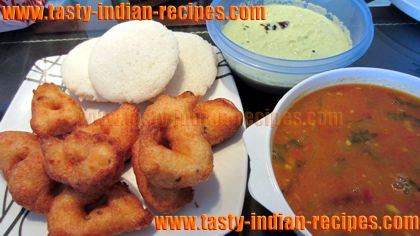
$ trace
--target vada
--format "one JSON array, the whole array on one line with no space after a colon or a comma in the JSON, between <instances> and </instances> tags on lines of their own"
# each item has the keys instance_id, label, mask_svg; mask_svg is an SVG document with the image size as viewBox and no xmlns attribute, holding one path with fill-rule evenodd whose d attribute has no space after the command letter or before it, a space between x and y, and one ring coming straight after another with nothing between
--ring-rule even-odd
<instances>
[{"instance_id":1,"label":"vada","mask_svg":"<svg viewBox=\"0 0 420 236\"><path fill-rule=\"evenodd\" d=\"M49 236L94 236L115 235L142 229L150 225L153 219L152 215L149 210L144 209L140 201L132 194L124 183L117 183L110 188L103 196L97 197L89 197L81 194L70 189L66 189L64 192L57 196L52 205L47 219Z\"/></svg>"},{"instance_id":2,"label":"vada","mask_svg":"<svg viewBox=\"0 0 420 236\"><path fill-rule=\"evenodd\" d=\"M123 171L124 165L124 161L122 153L115 140L110 138L106 135L100 134L89 134L81 131L77 131L69 135L63 140L52 137L47 137L42 139L42 149L44 153L44 167L47 173L53 180L70 186L80 192L87 194L95 194L103 191L113 184L118 181Z\"/></svg>"},{"instance_id":3,"label":"vada","mask_svg":"<svg viewBox=\"0 0 420 236\"><path fill-rule=\"evenodd\" d=\"M77 130L83 131L87 133L94 134L105 134L117 141L127 160L127 158L131 147L136 140L138 135L139 117L139 111L137 107L128 103L124 103L117 109L107 114L103 117L86 126L79 127Z\"/></svg>"},{"instance_id":4,"label":"vada","mask_svg":"<svg viewBox=\"0 0 420 236\"><path fill-rule=\"evenodd\" d=\"M204 135L211 145L215 145L221 143L227 139L234 135L241 126L243 122L243 117L241 112L237 109L233 103L226 99L218 98L219 99L205 101L200 103L195 107L195 111L200 120L203 122L204 130Z\"/></svg>"},{"instance_id":5,"label":"vada","mask_svg":"<svg viewBox=\"0 0 420 236\"><path fill-rule=\"evenodd\" d=\"M154 104L147 107L143 115L140 126L138 150L138 157L134 161L139 163L141 169L150 183L158 188L179 189L194 186L208 179L212 172L213 168L213 154L211 146L204 136L200 122L193 111L200 97L187 92L179 96L175 97L164 95L158 97Z\"/></svg>"},{"instance_id":6,"label":"vada","mask_svg":"<svg viewBox=\"0 0 420 236\"><path fill-rule=\"evenodd\" d=\"M3 172L5 178L8 183L8 189L15 202L29 210L38 213L47 213L56 194L59 184L50 179L45 172L42 164L43 156L40 144L37 136L31 133L15 131L0 132L0 168Z\"/></svg>"},{"instance_id":7,"label":"vada","mask_svg":"<svg viewBox=\"0 0 420 236\"><path fill-rule=\"evenodd\" d=\"M174 213L193 200L194 192L192 188L190 187L179 189L164 189L151 185L142 171L138 157L139 153L139 140L132 146L132 163L134 172L136 177L137 185L142 196L148 206L161 213L165 214L169 214Z\"/></svg>"},{"instance_id":8,"label":"vada","mask_svg":"<svg viewBox=\"0 0 420 236\"><path fill-rule=\"evenodd\" d=\"M62 91L62 90L54 84L46 83L39 86L37 89L33 91L34 95L32 99L32 117L30 121L30 124L33 131L40 136L55 136L68 134L74 130L77 126L86 125L86 122L83 111L79 104L70 96Z\"/></svg>"}]
</instances>

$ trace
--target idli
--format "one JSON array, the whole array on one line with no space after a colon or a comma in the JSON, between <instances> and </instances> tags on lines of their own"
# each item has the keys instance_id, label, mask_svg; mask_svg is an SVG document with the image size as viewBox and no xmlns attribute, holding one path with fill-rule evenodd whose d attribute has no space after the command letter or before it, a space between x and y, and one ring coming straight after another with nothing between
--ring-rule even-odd
<instances>
[{"instance_id":1,"label":"idli","mask_svg":"<svg viewBox=\"0 0 420 236\"><path fill-rule=\"evenodd\" d=\"M115 26L105 33L97 42L92 51L89 62L89 75L94 88L100 95L109 101L119 103L127 102L134 103L139 103L151 99L162 92L173 76L177 67L179 59L179 54L178 43L174 33L160 23L153 21L128 21Z\"/></svg>"},{"instance_id":2,"label":"idli","mask_svg":"<svg viewBox=\"0 0 420 236\"><path fill-rule=\"evenodd\" d=\"M94 38L89 40L88 40L81 43L71 50L65 58L63 63L61 67L61 72L63 80L64 85L68 88L70 92L78 96L80 100L96 101L101 102L107 101L97 93L94 89L89 78L88 68L89 60L90 55L92 50L98 39Z\"/></svg>"},{"instance_id":3,"label":"idli","mask_svg":"<svg viewBox=\"0 0 420 236\"><path fill-rule=\"evenodd\" d=\"M180 60L174 76L165 89L164 94L173 96L177 96L187 91L193 92L196 95L203 96L207 90L213 83L217 74L217 58L211 45L205 40L196 34L179 32L175 32L175 35L178 41L179 49L179 56Z\"/></svg>"}]
</instances>

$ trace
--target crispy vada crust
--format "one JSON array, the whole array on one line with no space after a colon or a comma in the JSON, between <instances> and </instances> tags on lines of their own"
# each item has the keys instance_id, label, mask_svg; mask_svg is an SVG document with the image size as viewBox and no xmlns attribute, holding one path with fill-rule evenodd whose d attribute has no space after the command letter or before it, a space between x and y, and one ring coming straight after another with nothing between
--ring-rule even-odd
<instances>
[{"instance_id":1,"label":"crispy vada crust","mask_svg":"<svg viewBox=\"0 0 420 236\"><path fill-rule=\"evenodd\" d=\"M43 156L40 144L37 136L31 133L15 131L0 132L0 167L3 171L5 177L8 182L8 189L12 196L15 202L31 211L39 213L47 213L56 194L55 191L60 185L50 179L45 172L42 164Z\"/></svg>"},{"instance_id":2,"label":"crispy vada crust","mask_svg":"<svg viewBox=\"0 0 420 236\"><path fill-rule=\"evenodd\" d=\"M92 236L115 235L142 229L150 225L153 219L153 217L149 210L144 209L140 201L132 194L124 183L117 183L110 188L102 197L88 197L68 188L55 199L48 215L48 226L49 236Z\"/></svg>"},{"instance_id":3,"label":"crispy vada crust","mask_svg":"<svg viewBox=\"0 0 420 236\"><path fill-rule=\"evenodd\" d=\"M32 117L30 121L30 124L33 131L40 136L54 136L67 134L73 131L77 126L86 125L86 122L83 111L79 104L70 96L62 91L60 88L53 84L46 83L41 85L35 90L33 91L34 95L32 99Z\"/></svg>"},{"instance_id":4,"label":"crispy vada crust","mask_svg":"<svg viewBox=\"0 0 420 236\"><path fill-rule=\"evenodd\" d=\"M131 147L136 140L138 135L139 127L139 111L137 107L131 104L124 103L117 109L107 114L103 117L86 126L79 127L77 130L92 134L105 134L109 136L117 141L122 151L123 151L127 160L129 152Z\"/></svg>"},{"instance_id":5,"label":"crispy vada crust","mask_svg":"<svg viewBox=\"0 0 420 236\"><path fill-rule=\"evenodd\" d=\"M7 182L11 173L16 164L27 158L31 156L42 155L39 144L37 136L30 133L18 131L6 131L0 133L0 158L0 167Z\"/></svg>"},{"instance_id":6,"label":"crispy vada crust","mask_svg":"<svg viewBox=\"0 0 420 236\"><path fill-rule=\"evenodd\" d=\"M147 205L161 213L167 214L174 213L193 200L194 194L194 190L190 187L179 189L165 189L156 187L149 183L146 177L142 171L140 166L139 157L139 140L132 146L132 163L134 172L136 177L137 185L141 194Z\"/></svg>"},{"instance_id":7,"label":"crispy vada crust","mask_svg":"<svg viewBox=\"0 0 420 236\"><path fill-rule=\"evenodd\" d=\"M140 126L139 139L139 156L138 160L141 168L150 183L159 188L177 189L194 186L208 179L212 172L213 168L213 153L210 145L203 135L203 128L193 112L193 110L200 97L188 92L176 97L163 95L158 98L155 103L147 107L143 115Z\"/></svg>"},{"instance_id":8,"label":"crispy vada crust","mask_svg":"<svg viewBox=\"0 0 420 236\"><path fill-rule=\"evenodd\" d=\"M226 99L220 98L218 99L205 101L200 103L195 107L195 111L200 120L202 120L204 128L204 135L211 145L215 145L221 143L235 134L241 126L243 122L243 117L241 112L237 109L233 103Z\"/></svg>"},{"instance_id":9,"label":"crispy vada crust","mask_svg":"<svg viewBox=\"0 0 420 236\"><path fill-rule=\"evenodd\" d=\"M44 167L48 175L55 181L69 185L76 190L86 194L95 194L103 191L116 182L122 174L124 166L124 157L115 140L110 138L106 135L102 134L89 134L81 131L77 131L69 135L63 140L52 137L47 137L42 139L42 149L44 153Z\"/></svg>"}]
</instances>

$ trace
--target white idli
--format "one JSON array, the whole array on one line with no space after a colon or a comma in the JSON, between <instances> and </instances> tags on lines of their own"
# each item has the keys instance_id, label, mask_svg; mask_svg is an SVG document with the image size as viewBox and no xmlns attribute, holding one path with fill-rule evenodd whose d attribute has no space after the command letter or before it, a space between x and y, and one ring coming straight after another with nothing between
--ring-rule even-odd
<instances>
[{"instance_id":1,"label":"white idli","mask_svg":"<svg viewBox=\"0 0 420 236\"><path fill-rule=\"evenodd\" d=\"M162 92L175 73L179 59L178 43L173 33L160 23L153 21L128 21L115 26L105 33L98 41L94 47L91 54L89 64L89 73L91 81L96 91L103 97L109 101L114 102L121 103L125 102L138 103L151 99Z\"/></svg>"},{"instance_id":2,"label":"white idli","mask_svg":"<svg viewBox=\"0 0 420 236\"><path fill-rule=\"evenodd\" d=\"M179 32L175 32L175 35L178 41L179 49L179 54L180 60L174 76L165 89L164 94L176 96L186 91L192 92L196 95L203 96L211 85L213 84L217 74L217 59L212 47L208 42L196 34Z\"/></svg>"},{"instance_id":3,"label":"white idli","mask_svg":"<svg viewBox=\"0 0 420 236\"><path fill-rule=\"evenodd\" d=\"M89 78L88 67L90 54L92 50L98 39L94 38L89 40L88 40L81 43L71 50L65 58L63 63L61 67L61 72L63 80L64 85L68 88L70 92L78 96L80 100L96 101L101 102L107 101L97 93L94 89Z\"/></svg>"}]
</instances>

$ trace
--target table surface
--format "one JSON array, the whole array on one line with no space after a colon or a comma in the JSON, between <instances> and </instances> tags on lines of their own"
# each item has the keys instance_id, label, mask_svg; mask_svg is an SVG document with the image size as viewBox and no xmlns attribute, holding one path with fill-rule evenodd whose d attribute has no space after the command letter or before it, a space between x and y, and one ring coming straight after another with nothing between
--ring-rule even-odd
<instances>
[{"instance_id":1,"label":"table surface","mask_svg":"<svg viewBox=\"0 0 420 236\"><path fill-rule=\"evenodd\" d=\"M8 107L14 95L24 79L27 73L37 59L49 56L65 54L76 45L89 38L102 35L105 31L119 22L93 22L86 24L78 22L39 22L25 29L11 32L0 33L0 63L1 67L0 78L0 119ZM410 18L393 6L371 7L375 28L375 37L371 47L365 55L351 66L356 66L384 68L399 71L420 77L420 23ZM234 75L245 112L255 114L260 114L270 112L282 96L286 93L287 89L281 90L276 94L268 94L249 86ZM211 41L203 23L181 22L167 22L169 28L178 31L184 31L195 32L207 40ZM248 218L253 211L258 215L270 215L271 213L252 198L247 191L242 215ZM279 235L279 232L270 232L256 231L251 235ZM240 235L250 235L249 229L245 229ZM294 232L282 232L281 235L294 235ZM247 120L247 125L251 124L256 120ZM174 5L181 3L177 1Z\"/></svg>"}]
</instances>

